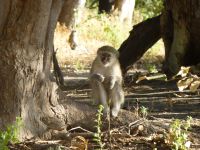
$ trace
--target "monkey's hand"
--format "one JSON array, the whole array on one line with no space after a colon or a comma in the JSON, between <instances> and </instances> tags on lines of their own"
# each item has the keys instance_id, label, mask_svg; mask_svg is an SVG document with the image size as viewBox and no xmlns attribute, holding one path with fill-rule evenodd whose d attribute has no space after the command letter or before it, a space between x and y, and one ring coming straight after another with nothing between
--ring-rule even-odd
<instances>
[{"instance_id":1,"label":"monkey's hand","mask_svg":"<svg viewBox=\"0 0 200 150\"><path fill-rule=\"evenodd\" d=\"M100 82L103 82L105 78L102 74L96 73L94 74L92 74L91 78L92 80L96 80Z\"/></svg>"}]
</instances>

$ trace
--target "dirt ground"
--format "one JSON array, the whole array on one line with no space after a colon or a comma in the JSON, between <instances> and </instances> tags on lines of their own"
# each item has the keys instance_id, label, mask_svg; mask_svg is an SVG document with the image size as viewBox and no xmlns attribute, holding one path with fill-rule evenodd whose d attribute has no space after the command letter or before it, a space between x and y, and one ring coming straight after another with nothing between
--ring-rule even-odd
<instances>
[{"instance_id":1,"label":"dirt ground","mask_svg":"<svg viewBox=\"0 0 200 150\"><path fill-rule=\"evenodd\" d=\"M108 130L103 131L102 142L106 144L103 149L140 150L151 150L155 149L160 150L171 149L167 143L166 145L166 136L169 131L169 124L175 119L185 120L188 116L192 116L191 127L188 131L189 136L189 140L191 143L190 149L195 150L200 149L200 91L192 93L188 90L181 92L179 92L176 85L176 81L151 80L152 81L143 80L136 85L134 73L125 77L124 85L125 97L125 104L122 108L132 112L138 116L138 120L129 124L129 125L116 128L111 128L109 134ZM49 149L57 150L64 149L62 150L69 149L80 150L89 149L87 150L99 149L98 145L94 140L93 133L80 127L70 129L70 135L67 139L48 141L44 141L36 140L9 146L12 149ZM88 82L88 74L89 70L76 71L69 68L64 70L63 71L66 86L62 89L68 98L61 101L64 104L67 99L71 99L75 101L79 101L85 103L91 103L90 99L91 91ZM139 113L141 106L147 107L147 117L142 117Z\"/></svg>"}]
</instances>

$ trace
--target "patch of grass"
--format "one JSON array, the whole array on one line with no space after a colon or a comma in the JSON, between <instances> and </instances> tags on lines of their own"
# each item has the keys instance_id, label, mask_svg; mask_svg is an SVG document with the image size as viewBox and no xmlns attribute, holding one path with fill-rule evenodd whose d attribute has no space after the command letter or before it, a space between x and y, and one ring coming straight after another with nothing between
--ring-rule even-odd
<instances>
[{"instance_id":1,"label":"patch of grass","mask_svg":"<svg viewBox=\"0 0 200 150\"><path fill-rule=\"evenodd\" d=\"M144 64L149 73L157 73L158 71L156 67L156 65L148 63L146 63Z\"/></svg>"},{"instance_id":2,"label":"patch of grass","mask_svg":"<svg viewBox=\"0 0 200 150\"><path fill-rule=\"evenodd\" d=\"M8 125L5 131L0 131L0 150L9 150L8 146L7 146L9 142L14 143L15 143L19 142L18 137L20 129L20 128L22 125L22 119L20 117L16 117L16 120L14 124L12 125Z\"/></svg>"},{"instance_id":3,"label":"patch of grass","mask_svg":"<svg viewBox=\"0 0 200 150\"><path fill-rule=\"evenodd\" d=\"M85 14L84 22L83 20L77 27L78 32L79 30L80 36L84 39L94 39L98 41L102 41L113 46L113 47L118 48L121 44L127 37L129 33L130 27L127 27L129 26L125 24L121 24L119 21L119 18L114 15L102 14L98 14L97 9L88 10L90 9L88 9Z\"/></svg>"},{"instance_id":4,"label":"patch of grass","mask_svg":"<svg viewBox=\"0 0 200 150\"><path fill-rule=\"evenodd\" d=\"M78 60L77 63L76 61L74 66L77 71L80 71L84 69L85 68L85 64L82 62Z\"/></svg>"},{"instance_id":5,"label":"patch of grass","mask_svg":"<svg viewBox=\"0 0 200 150\"><path fill-rule=\"evenodd\" d=\"M166 138L165 142L169 145L171 146L172 150L188 150L190 146L190 142L191 143L188 138L188 130L191 126L191 123L192 117L187 117L187 119L182 121L178 119L175 119L170 125L169 133L167 135L166 133Z\"/></svg>"}]
</instances>

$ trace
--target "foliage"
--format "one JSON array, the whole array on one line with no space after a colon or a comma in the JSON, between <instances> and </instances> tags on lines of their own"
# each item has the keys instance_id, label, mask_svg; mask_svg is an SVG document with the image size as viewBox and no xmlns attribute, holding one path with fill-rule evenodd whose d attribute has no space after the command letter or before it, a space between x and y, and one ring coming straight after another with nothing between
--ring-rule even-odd
<instances>
[{"instance_id":1,"label":"foliage","mask_svg":"<svg viewBox=\"0 0 200 150\"><path fill-rule=\"evenodd\" d=\"M156 16L160 14L163 8L163 0L136 0L136 9L138 9L141 13L144 19L144 20L148 18L150 18Z\"/></svg>"},{"instance_id":2,"label":"foliage","mask_svg":"<svg viewBox=\"0 0 200 150\"><path fill-rule=\"evenodd\" d=\"M183 91L185 89L189 87L189 89L193 92L197 91L197 90L200 86L200 77L199 77L196 75L191 74L190 71L190 67L181 67L181 69L175 77L179 76L183 77L177 82L177 85L179 89L179 91Z\"/></svg>"},{"instance_id":3,"label":"foliage","mask_svg":"<svg viewBox=\"0 0 200 150\"><path fill-rule=\"evenodd\" d=\"M144 119L145 118L146 118L148 114L148 108L147 108L143 106L141 106L140 109L140 113Z\"/></svg>"},{"instance_id":4,"label":"foliage","mask_svg":"<svg viewBox=\"0 0 200 150\"><path fill-rule=\"evenodd\" d=\"M8 150L8 147L7 146L9 142L14 143L19 142L18 137L20 128L22 125L22 119L20 117L16 117L16 120L14 124L12 125L8 125L6 129L6 131L0 131L0 150Z\"/></svg>"},{"instance_id":5,"label":"foliage","mask_svg":"<svg viewBox=\"0 0 200 150\"><path fill-rule=\"evenodd\" d=\"M148 63L145 63L145 66L149 73L158 73L158 69L157 71L156 65Z\"/></svg>"},{"instance_id":6,"label":"foliage","mask_svg":"<svg viewBox=\"0 0 200 150\"><path fill-rule=\"evenodd\" d=\"M102 120L103 112L102 114L104 107L101 105L99 105L98 113L96 114L97 118L95 121L97 124L95 127L97 130L97 131L94 135L94 141L95 141L99 144L100 148L100 149L104 149L103 148L105 144L105 143L102 142L102 131L101 133Z\"/></svg>"},{"instance_id":7,"label":"foliage","mask_svg":"<svg viewBox=\"0 0 200 150\"><path fill-rule=\"evenodd\" d=\"M190 142L188 138L188 130L191 126L191 123L192 117L187 117L186 121L182 121L178 119L175 119L170 125L169 133L167 135L166 133L166 138L165 142L170 145L171 145L172 149L175 150L187 150L190 146Z\"/></svg>"},{"instance_id":8,"label":"foliage","mask_svg":"<svg viewBox=\"0 0 200 150\"><path fill-rule=\"evenodd\" d=\"M86 7L92 9L98 7L98 1L100 0L86 0Z\"/></svg>"}]
</instances>

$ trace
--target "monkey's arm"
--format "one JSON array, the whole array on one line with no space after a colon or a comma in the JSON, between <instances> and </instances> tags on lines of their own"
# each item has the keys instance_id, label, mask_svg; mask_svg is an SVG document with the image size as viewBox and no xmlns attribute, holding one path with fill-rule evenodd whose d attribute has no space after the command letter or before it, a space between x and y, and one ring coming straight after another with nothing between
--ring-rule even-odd
<instances>
[{"instance_id":1,"label":"monkey's arm","mask_svg":"<svg viewBox=\"0 0 200 150\"><path fill-rule=\"evenodd\" d=\"M90 80L95 80L101 82L103 82L105 77L101 74L97 73L93 73L92 75L91 73Z\"/></svg>"}]
</instances>

